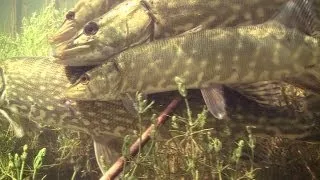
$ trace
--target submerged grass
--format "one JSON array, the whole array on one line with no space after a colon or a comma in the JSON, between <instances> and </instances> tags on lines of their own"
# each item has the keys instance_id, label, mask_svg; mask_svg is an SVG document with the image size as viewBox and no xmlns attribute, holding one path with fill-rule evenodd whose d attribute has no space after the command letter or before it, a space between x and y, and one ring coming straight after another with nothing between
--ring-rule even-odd
<instances>
[{"instance_id":1,"label":"submerged grass","mask_svg":"<svg viewBox=\"0 0 320 180\"><path fill-rule=\"evenodd\" d=\"M184 88L183 84L179 84L179 91L184 98L184 102L186 107L186 117L176 116L172 116L170 120L171 124L169 133L171 138L164 140L159 139L157 129L155 129L151 136L151 141L145 148L140 150L136 158L128 157L129 143L126 136L122 154L130 160L125 164L123 179L193 179L197 180L202 179L255 179L255 173L257 169L253 165L255 143L256 141L252 135L250 129L248 129L248 136L234 143L230 146L224 143L211 133L214 128L206 128L208 111L205 107L199 114L193 115L187 99L187 92ZM142 96L138 94L136 100L137 104L136 109L139 113L139 124L144 124L149 122L142 123L142 119L149 121L150 118L143 118L148 109L152 109L152 101L149 105L146 100L141 99ZM240 159L245 145L250 149L250 161L244 161ZM140 129L136 136L130 138L141 138L143 131ZM152 116L151 123L155 123L155 116ZM241 165L242 161L245 165Z\"/></svg>"},{"instance_id":2,"label":"submerged grass","mask_svg":"<svg viewBox=\"0 0 320 180\"><path fill-rule=\"evenodd\" d=\"M46 7L32 14L31 17L24 17L22 21L21 33L19 34L11 35L0 33L0 59L11 57L24 56L47 56L50 50L50 46L48 42L48 37L52 35L62 23L65 11L59 11L55 9L53 1Z\"/></svg>"}]
</instances>

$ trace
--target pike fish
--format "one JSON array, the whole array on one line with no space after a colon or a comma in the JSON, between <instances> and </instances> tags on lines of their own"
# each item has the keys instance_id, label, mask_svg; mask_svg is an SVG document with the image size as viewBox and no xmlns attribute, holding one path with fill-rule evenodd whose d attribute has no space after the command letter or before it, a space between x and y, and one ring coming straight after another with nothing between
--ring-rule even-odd
<instances>
[{"instance_id":1,"label":"pike fish","mask_svg":"<svg viewBox=\"0 0 320 180\"><path fill-rule=\"evenodd\" d=\"M240 1L230 0L139 0L127 0L112 9L102 16L87 23L74 39L65 47L56 50L54 55L59 63L70 66L83 66L100 64L112 56L128 48L156 39L160 39L177 35L188 32L188 33L216 27L229 27L239 25L245 25L261 23L271 18L287 0L244 0Z\"/></svg>"},{"instance_id":2,"label":"pike fish","mask_svg":"<svg viewBox=\"0 0 320 180\"><path fill-rule=\"evenodd\" d=\"M127 112L125 107L121 101L68 101L63 94L64 89L74 80L80 76L81 72L67 69L62 65L53 63L51 57L22 57L20 58L13 58L0 61L0 86L1 84L0 92L1 98L0 109L2 118L9 118L13 121L23 118L42 125L49 125L55 127L65 128L90 134L94 141L97 160L101 169L103 168L99 161L102 154L106 158L106 162L110 163L115 160L120 152L122 142L120 138L137 129L137 117ZM257 103L247 99L247 98L227 88L224 94L227 104L227 111L230 121L223 121L229 123L233 137L239 137L244 132L246 125L253 125L257 127L254 132L262 136L272 136L287 137L293 139L300 139L308 141L313 141L317 131L317 120L319 116L319 109L311 109L309 100L314 98L307 99L308 95L297 98L297 103L287 103L292 104L304 105L294 109L290 106L283 106L279 108L265 108L257 106ZM150 113L156 113L162 110L177 93L175 92L151 94L150 99L156 101ZM194 114L201 112L204 105L199 91L195 90L188 91L188 100ZM183 116L185 108L183 104L174 112L179 116ZM214 121L212 116L208 116L207 126L212 128L215 124ZM148 114L143 124L144 125L151 123ZM288 85L282 83L278 85L284 87ZM222 121L215 123L221 125ZM317 100L314 104L320 104Z\"/></svg>"},{"instance_id":3,"label":"pike fish","mask_svg":"<svg viewBox=\"0 0 320 180\"><path fill-rule=\"evenodd\" d=\"M80 77L78 81L68 88L65 94L68 98L76 100L101 100L106 101L123 99L128 94L138 91L147 94L169 91L177 89L177 81L182 81L188 89L203 89L210 94L210 89L217 84L224 84L232 86L236 84L275 80L285 80L289 78L292 83L304 81L297 81L302 77L312 77L319 82L319 40L316 34L319 29L318 16L319 1L305 1L293 0L288 2L284 8L274 19L259 25L228 28L220 28L187 34L183 36L162 40L155 41L148 44L131 48L113 57L107 62L87 72ZM315 88L315 93L319 94L318 83L313 83L308 88Z\"/></svg>"},{"instance_id":4,"label":"pike fish","mask_svg":"<svg viewBox=\"0 0 320 180\"><path fill-rule=\"evenodd\" d=\"M50 43L54 45L59 45L63 42L70 40L71 38L75 36L78 31L83 28L84 25L88 22L104 14L118 4L124 0L79 0L75 5L73 9L69 10L65 16L65 19L62 25L58 31L53 36L49 38Z\"/></svg>"},{"instance_id":5,"label":"pike fish","mask_svg":"<svg viewBox=\"0 0 320 180\"><path fill-rule=\"evenodd\" d=\"M105 156L107 163L111 163L117 158L121 148L121 141L122 137L136 129L137 120L135 116L127 112L121 101L117 101L101 102L97 101L77 102L69 101L64 97L63 92L70 84L69 80L78 76L76 71L66 71L64 66L52 62L53 57L23 57L0 60L1 78L1 100L0 113L1 117L16 125L16 132L22 134L25 126L19 122L19 119L27 120L42 125L47 125L60 128L67 128L71 130L84 132L92 136L97 157Z\"/></svg>"}]
</instances>

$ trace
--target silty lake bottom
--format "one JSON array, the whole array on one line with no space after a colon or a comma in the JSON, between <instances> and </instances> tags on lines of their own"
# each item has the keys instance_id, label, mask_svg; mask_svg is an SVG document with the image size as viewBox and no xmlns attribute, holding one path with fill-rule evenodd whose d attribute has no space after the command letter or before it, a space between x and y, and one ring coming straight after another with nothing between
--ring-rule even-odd
<instances>
[{"instance_id":1,"label":"silty lake bottom","mask_svg":"<svg viewBox=\"0 0 320 180\"><path fill-rule=\"evenodd\" d=\"M63 97L63 89L76 80L87 68L71 68L64 71L64 66L51 61L54 47L50 43L50 38L58 32L66 18L72 16L72 12L76 11L75 18L89 11L81 1L62 1L17 0L11 1L1 0L0 43L1 91L0 116L0 179L97 179L103 176L96 160L94 142L104 142L112 136L118 143L104 144L127 156L129 147L157 117L175 96L180 96L178 92L168 92L149 95L146 104L139 100L141 106L147 109L139 114L135 114L134 110L124 105L122 101L108 102L68 102ZM309 94L302 89L286 85L284 91L294 92L286 100L292 109L284 114L276 108L267 109L231 88L223 87L228 113L232 114L231 118L219 120L213 117L206 107L199 90L187 90L187 95L169 117L165 125L152 133L152 138L136 157L129 158L121 175L125 179L247 179L318 179L320 175L320 146L317 142L317 116L312 117L311 135L305 140L295 140L274 136L273 127L295 128L297 133L305 133L302 127L286 122L297 117L303 116L299 102ZM306 116L300 123L307 126L310 121ZM316 112L320 108L314 103L310 109ZM10 66L14 60L27 62ZM112 164L107 162L103 164L107 170ZM118 129L114 137L112 129ZM65 72L71 73L68 80ZM113 161L120 155L113 155ZM269 4L264 2L263 8ZM153 101L152 107L147 105ZM116 5L107 7L113 9ZM37 117L38 113L44 116ZM268 114L266 119L261 118ZM136 98L134 93L131 98Z\"/></svg>"}]
</instances>

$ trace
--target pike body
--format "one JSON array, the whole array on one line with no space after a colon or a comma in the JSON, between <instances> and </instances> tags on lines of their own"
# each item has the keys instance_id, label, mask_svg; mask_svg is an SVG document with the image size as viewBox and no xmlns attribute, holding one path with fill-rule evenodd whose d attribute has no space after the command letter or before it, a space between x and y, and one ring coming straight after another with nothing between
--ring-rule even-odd
<instances>
[{"instance_id":1,"label":"pike body","mask_svg":"<svg viewBox=\"0 0 320 180\"><path fill-rule=\"evenodd\" d=\"M104 161L110 163L117 158L121 148L121 137L138 128L137 126L137 118L126 111L126 108L121 101L69 101L63 94L64 89L71 84L69 81L78 77L79 73L76 71L68 73L63 65L53 63L49 57L26 57L24 58L17 58L7 59L0 62L1 74L1 115L7 115L14 120L24 118L43 125L50 125L54 127L66 128L87 133L93 137L95 144L95 150L98 161L102 155L107 159ZM244 126L248 125L252 125L256 126L257 134L264 136L276 136L313 141L313 139L308 138L316 135L318 109L310 109L311 106L305 106L299 111L289 106L282 106L278 108L269 109L260 107L255 103L238 94L231 91L225 91L224 95L227 100L227 112L232 134L237 137L244 132ZM159 112L173 97L175 93L161 93L159 94L153 94L150 98L156 102L154 108L155 112ZM199 92L190 91L188 97L193 113L199 113L202 109L204 103ZM180 115L184 114L184 106L180 106L174 113ZM303 96L298 100L299 104L308 104L308 99ZM213 117L209 115L207 126L212 127L211 121ZM145 120L146 124L151 121ZM281 87L285 85L279 83ZM237 101L234 100L236 96Z\"/></svg>"},{"instance_id":2,"label":"pike body","mask_svg":"<svg viewBox=\"0 0 320 180\"><path fill-rule=\"evenodd\" d=\"M100 64L112 56L126 49L139 44L161 38L170 37L187 32L193 32L216 27L229 27L239 25L248 25L261 23L271 18L287 0L260 0L256 1L248 0L239 1L229 0L225 1L221 0L168 0L164 1L156 0L129 0L120 4L102 16L86 24L79 36L74 39L66 47L56 51L57 62L71 66L78 66L95 65Z\"/></svg>"},{"instance_id":3,"label":"pike body","mask_svg":"<svg viewBox=\"0 0 320 180\"><path fill-rule=\"evenodd\" d=\"M128 93L134 93L137 91L147 94L175 90L177 89L176 81L178 77L182 79L188 89L193 89L206 88L216 84L231 84L248 83L260 81L275 80L283 80L288 77L304 72L309 67L319 64L319 43L317 39L306 35L294 29L289 29L282 25L275 22L269 22L262 25L240 27L236 28L218 29L203 31L165 40L161 40L129 49L112 58L110 61L87 72L73 85L67 90L66 94L68 98L79 100L118 100L124 97Z\"/></svg>"},{"instance_id":4,"label":"pike body","mask_svg":"<svg viewBox=\"0 0 320 180\"><path fill-rule=\"evenodd\" d=\"M23 58L17 58L7 59L0 62L0 67L3 72L1 75L5 81L1 81L1 109L11 115L27 118L39 124L46 125L84 132L89 134L97 141L101 143L109 137L122 137L131 131L136 129L137 118L128 113L121 101L67 101L62 92L66 86L70 85L68 78L74 76L78 77L77 73L66 74L64 66L52 62L50 57L25 57ZM224 96L226 100L228 122L235 136L238 133L242 133L245 126L249 125L257 127L257 134L264 136L276 136L294 139L305 137L315 132L310 131L317 128L317 120L320 114L320 109L315 108L320 99L309 92L298 92L299 96L291 93L279 94L278 103L283 105L276 108L268 108L259 106L256 102L250 100L228 87L224 87L225 91ZM152 94L149 99L155 101L153 112L161 111L177 93L173 92ZM204 103L198 90L189 90L187 98L194 114L198 113L203 110ZM297 88L282 82L269 82L265 84L260 84L261 87L271 86L275 86L284 88L288 87L295 92ZM185 107L183 105L173 113L180 115L184 114ZM208 127L212 127L212 116L208 116ZM216 123L220 124L221 120Z\"/></svg>"}]
</instances>

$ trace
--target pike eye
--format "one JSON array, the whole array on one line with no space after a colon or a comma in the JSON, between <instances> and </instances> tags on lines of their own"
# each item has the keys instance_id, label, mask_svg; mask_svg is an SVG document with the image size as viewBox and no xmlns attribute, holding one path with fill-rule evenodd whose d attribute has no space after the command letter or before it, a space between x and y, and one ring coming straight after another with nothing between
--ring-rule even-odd
<instances>
[{"instance_id":1,"label":"pike eye","mask_svg":"<svg viewBox=\"0 0 320 180\"><path fill-rule=\"evenodd\" d=\"M87 85L89 83L90 79L90 77L86 74L85 74L81 76L80 79L80 83L84 85Z\"/></svg>"},{"instance_id":2,"label":"pike eye","mask_svg":"<svg viewBox=\"0 0 320 180\"><path fill-rule=\"evenodd\" d=\"M75 12L71 11L69 11L66 15L66 19L69 20L74 20L75 18Z\"/></svg>"},{"instance_id":3,"label":"pike eye","mask_svg":"<svg viewBox=\"0 0 320 180\"><path fill-rule=\"evenodd\" d=\"M99 29L99 27L97 23L93 22L89 22L86 26L85 24L84 31L84 33L87 35L92 35L96 34Z\"/></svg>"}]
</instances>

